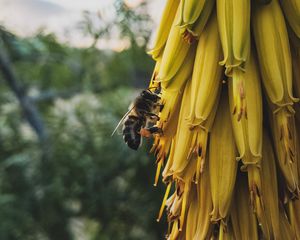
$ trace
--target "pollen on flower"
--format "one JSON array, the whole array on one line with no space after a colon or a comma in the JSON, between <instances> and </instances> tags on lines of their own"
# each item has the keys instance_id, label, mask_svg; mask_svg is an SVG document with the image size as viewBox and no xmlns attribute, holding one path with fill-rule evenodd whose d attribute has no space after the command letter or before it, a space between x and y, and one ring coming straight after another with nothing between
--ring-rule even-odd
<instances>
[{"instance_id":1,"label":"pollen on flower","mask_svg":"<svg viewBox=\"0 0 300 240\"><path fill-rule=\"evenodd\" d=\"M195 42L196 42L197 38L188 30L186 29L183 34L183 37L184 41L185 41L189 44L191 45L192 44Z\"/></svg>"}]
</instances>

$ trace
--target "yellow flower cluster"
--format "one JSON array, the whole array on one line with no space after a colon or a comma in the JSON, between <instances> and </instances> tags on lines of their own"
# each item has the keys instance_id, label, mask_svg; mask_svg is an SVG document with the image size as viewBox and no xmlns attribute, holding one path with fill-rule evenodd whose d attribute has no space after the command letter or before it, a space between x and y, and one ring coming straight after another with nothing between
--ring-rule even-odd
<instances>
[{"instance_id":1,"label":"yellow flower cluster","mask_svg":"<svg viewBox=\"0 0 300 240\"><path fill-rule=\"evenodd\" d=\"M158 218L160 219L165 208L169 224L168 240L183 239L189 240L214 239L300 239L300 207L299 192L300 170L300 108L297 97L300 97L300 0L167 0L153 49L149 52L156 62L153 77L150 83L150 88L161 87L161 100L164 106L159 115L160 119L157 124L162 130L163 134L155 136L152 151L157 159L157 174L155 180L155 186L162 171L162 179L168 185Z\"/></svg>"}]
</instances>

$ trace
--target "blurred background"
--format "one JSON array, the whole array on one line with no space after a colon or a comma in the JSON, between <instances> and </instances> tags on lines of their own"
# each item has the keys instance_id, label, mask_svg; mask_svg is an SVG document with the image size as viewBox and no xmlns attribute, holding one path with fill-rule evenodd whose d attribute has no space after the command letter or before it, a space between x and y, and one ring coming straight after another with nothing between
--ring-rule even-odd
<instances>
[{"instance_id":1,"label":"blurred background","mask_svg":"<svg viewBox=\"0 0 300 240\"><path fill-rule=\"evenodd\" d=\"M156 219L163 195L164 186L153 187L155 168L154 159L148 153L152 143L146 140L138 152L130 150L124 143L121 135L110 136L115 126L127 110L129 104L142 88L146 88L152 73L154 63L146 53L165 1L117 0L0 0L1 7L0 20L0 240L52 240L163 239L166 223L157 223Z\"/></svg>"}]
</instances>

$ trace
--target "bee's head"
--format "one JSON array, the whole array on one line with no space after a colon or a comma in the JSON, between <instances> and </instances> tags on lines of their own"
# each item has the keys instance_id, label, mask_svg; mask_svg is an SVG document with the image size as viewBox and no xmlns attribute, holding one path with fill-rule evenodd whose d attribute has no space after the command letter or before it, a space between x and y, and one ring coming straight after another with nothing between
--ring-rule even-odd
<instances>
[{"instance_id":1,"label":"bee's head","mask_svg":"<svg viewBox=\"0 0 300 240\"><path fill-rule=\"evenodd\" d=\"M143 90L140 95L141 95L142 98L149 100L153 102L157 102L160 98L157 94L153 93L149 90Z\"/></svg>"}]
</instances>

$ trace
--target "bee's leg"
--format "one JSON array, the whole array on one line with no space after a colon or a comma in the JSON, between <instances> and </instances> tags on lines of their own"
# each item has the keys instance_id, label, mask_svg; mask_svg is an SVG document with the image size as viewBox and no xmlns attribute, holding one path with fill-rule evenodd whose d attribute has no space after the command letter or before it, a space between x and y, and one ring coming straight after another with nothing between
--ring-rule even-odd
<instances>
[{"instance_id":1,"label":"bee's leg","mask_svg":"<svg viewBox=\"0 0 300 240\"><path fill-rule=\"evenodd\" d=\"M159 104L159 111L161 112L163 109L164 108L164 104Z\"/></svg>"},{"instance_id":2,"label":"bee's leg","mask_svg":"<svg viewBox=\"0 0 300 240\"><path fill-rule=\"evenodd\" d=\"M154 124L155 122L160 120L161 119L157 116L152 116L151 115L150 119L150 121L151 119Z\"/></svg>"},{"instance_id":3,"label":"bee's leg","mask_svg":"<svg viewBox=\"0 0 300 240\"><path fill-rule=\"evenodd\" d=\"M152 136L154 134L159 134L161 135L163 133L161 128L154 126L152 127L146 128L142 128L140 131L141 136L148 138Z\"/></svg>"},{"instance_id":4,"label":"bee's leg","mask_svg":"<svg viewBox=\"0 0 300 240\"><path fill-rule=\"evenodd\" d=\"M154 113L144 111L140 111L143 113L147 116L152 120L159 121L160 119L158 115Z\"/></svg>"},{"instance_id":5,"label":"bee's leg","mask_svg":"<svg viewBox=\"0 0 300 240\"><path fill-rule=\"evenodd\" d=\"M156 126L155 126L148 128L148 129L151 134L162 134L163 133L162 129Z\"/></svg>"},{"instance_id":6,"label":"bee's leg","mask_svg":"<svg viewBox=\"0 0 300 240\"><path fill-rule=\"evenodd\" d=\"M157 103L154 105L156 110L157 108L160 113L163 109L164 105L165 104L160 103Z\"/></svg>"},{"instance_id":7,"label":"bee's leg","mask_svg":"<svg viewBox=\"0 0 300 240\"><path fill-rule=\"evenodd\" d=\"M159 121L160 119L160 118L157 114L151 113L149 113L149 116L151 120Z\"/></svg>"},{"instance_id":8,"label":"bee's leg","mask_svg":"<svg viewBox=\"0 0 300 240\"><path fill-rule=\"evenodd\" d=\"M161 87L159 82L159 86L155 89L154 93L157 94L159 94L161 91ZM155 77L156 77L156 76L155 75Z\"/></svg>"}]
</instances>

